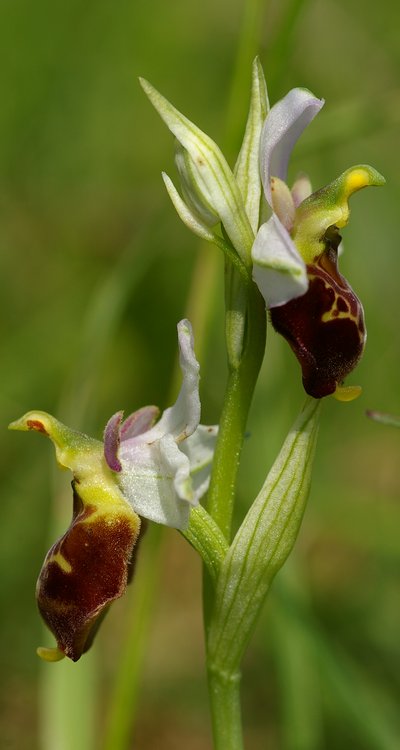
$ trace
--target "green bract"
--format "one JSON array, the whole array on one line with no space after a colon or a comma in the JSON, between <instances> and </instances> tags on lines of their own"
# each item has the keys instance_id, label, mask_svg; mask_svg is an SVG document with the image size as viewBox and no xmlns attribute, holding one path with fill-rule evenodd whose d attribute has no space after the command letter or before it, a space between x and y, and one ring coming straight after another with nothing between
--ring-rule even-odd
<instances>
[{"instance_id":1,"label":"green bract","mask_svg":"<svg viewBox=\"0 0 400 750\"><path fill-rule=\"evenodd\" d=\"M274 577L289 555L296 540L310 488L313 461L318 430L320 402L309 399L289 433L279 455L270 471L260 492L249 510L222 563L215 593L215 606L209 636L209 657L212 668L223 668L232 675L238 670L243 653L263 602Z\"/></svg>"}]
</instances>

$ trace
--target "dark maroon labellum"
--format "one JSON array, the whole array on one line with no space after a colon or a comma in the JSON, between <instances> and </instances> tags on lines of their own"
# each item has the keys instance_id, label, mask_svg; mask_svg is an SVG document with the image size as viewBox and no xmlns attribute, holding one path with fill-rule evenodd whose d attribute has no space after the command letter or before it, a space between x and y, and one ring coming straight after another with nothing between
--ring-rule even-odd
<instances>
[{"instance_id":1,"label":"dark maroon labellum","mask_svg":"<svg viewBox=\"0 0 400 750\"><path fill-rule=\"evenodd\" d=\"M128 513L114 514L102 514L95 506L84 506L77 492L78 484L73 481L74 499L73 519L69 529L48 552L37 582L37 600L39 609L44 620L57 639L58 648L75 662L90 647L95 633L110 603L125 592L132 560L132 553L139 531L138 516L131 518Z\"/></svg>"},{"instance_id":2,"label":"dark maroon labellum","mask_svg":"<svg viewBox=\"0 0 400 750\"><path fill-rule=\"evenodd\" d=\"M307 393L315 398L321 398L335 392L336 388L353 369L361 357L365 342L365 325L362 305L344 277L339 272L337 266L337 246L341 238L337 234L334 241L329 242L326 250L311 264L307 266L309 288L304 295L285 304L271 309L271 320L275 330L284 336L293 350L302 368L303 384Z\"/></svg>"}]
</instances>

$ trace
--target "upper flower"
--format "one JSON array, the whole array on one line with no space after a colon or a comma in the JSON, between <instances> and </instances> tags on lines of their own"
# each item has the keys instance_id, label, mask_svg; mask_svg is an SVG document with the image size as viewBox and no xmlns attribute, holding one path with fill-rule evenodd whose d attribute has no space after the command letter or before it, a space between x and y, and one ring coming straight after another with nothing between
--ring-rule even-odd
<instances>
[{"instance_id":1,"label":"upper flower","mask_svg":"<svg viewBox=\"0 0 400 750\"><path fill-rule=\"evenodd\" d=\"M356 191L366 186L384 184L384 177L367 165L352 167L332 183L313 194L307 177L301 176L290 189L286 183L290 154L299 136L325 103L305 89L295 88L269 110L266 86L260 63L257 58L253 64L251 100L243 143L233 172L216 143L181 113L146 81L141 81L145 92L178 142L176 160L181 179L182 197L166 174L164 180L171 199L181 219L195 234L218 245L239 274L240 284L234 274L227 276L227 296L231 312L226 330L229 363L235 367L244 350L246 326L246 300L251 291L251 276L257 285L270 311L273 325L289 342L301 364L305 391L317 398L333 393L340 399L348 400L359 393L359 387L342 385L344 379L356 365L363 351L366 336L362 305L338 269L337 252L340 241L339 230L347 224L349 216L348 198ZM260 225L260 204L263 212L262 189L273 215ZM222 236L217 226L220 222L223 229Z\"/></svg>"},{"instance_id":2,"label":"upper flower","mask_svg":"<svg viewBox=\"0 0 400 750\"><path fill-rule=\"evenodd\" d=\"M31 411L9 426L13 429L38 431L49 437L55 446L57 462L62 467L69 468L73 474L73 517L69 529L52 547L46 557L37 584L38 606L45 621L56 637L58 649L39 649L39 655L50 660L67 656L75 661L89 648L101 618L112 601L124 593L132 566L132 557L143 517L171 526L183 528L187 525L191 506L197 504L207 488L217 428L200 426L199 365L195 357L190 323L184 319L177 325L183 383L175 405L164 412L160 420L155 424L159 411L155 406L147 406L135 412L122 423L122 411L112 417L105 428L104 443L67 427L45 412Z\"/></svg>"},{"instance_id":3,"label":"upper flower","mask_svg":"<svg viewBox=\"0 0 400 750\"><path fill-rule=\"evenodd\" d=\"M259 228L252 250L253 276L270 310L273 326L288 340L302 367L304 388L309 394L317 398L333 393L344 399L359 392L343 391L342 382L357 363L363 351L366 336L362 306L351 287L338 270L337 253L341 238L338 231L347 224L349 216L348 198L355 192L366 186L384 184L384 178L374 169L366 165L352 167L329 185L312 194L310 183L305 176L300 177L290 190L286 183L288 163L293 146L305 128L320 110L324 103L306 90L297 88L291 91L271 109L263 127L260 152L260 167L265 197L272 210L272 217Z\"/></svg>"}]
</instances>

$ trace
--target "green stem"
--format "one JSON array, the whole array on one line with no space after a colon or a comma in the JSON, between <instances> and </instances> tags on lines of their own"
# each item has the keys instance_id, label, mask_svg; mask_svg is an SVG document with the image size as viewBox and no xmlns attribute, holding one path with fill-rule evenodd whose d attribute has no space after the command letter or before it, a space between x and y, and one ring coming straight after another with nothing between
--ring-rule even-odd
<instances>
[{"instance_id":1,"label":"green stem","mask_svg":"<svg viewBox=\"0 0 400 750\"><path fill-rule=\"evenodd\" d=\"M208 496L208 508L210 514L229 543L230 537L234 496L241 452L248 414L265 347L266 327L265 305L257 289L242 282L246 290L248 305L246 319L245 343L243 355L236 367L230 366L219 429L219 436L214 457L213 468ZM229 674L216 670L207 658L209 695L214 743L214 750L243 750L240 698L240 677L239 673ZM245 0L242 26L236 57L236 67L231 86L226 138L228 151L234 151L241 129L242 115L245 110L245 94L246 88L243 84L243 77L248 75L251 63L257 52L260 30L263 26L260 22L262 11L265 6L265 0ZM205 633L207 641L212 612L214 593L214 582L206 565L204 565L203 592L203 610Z\"/></svg>"},{"instance_id":2,"label":"green stem","mask_svg":"<svg viewBox=\"0 0 400 750\"><path fill-rule=\"evenodd\" d=\"M228 542L231 536L232 515L238 469L248 414L257 378L264 354L266 334L266 318L264 301L254 285L248 291L248 304L245 322L245 338L243 354L238 366L230 369L220 423L218 440L214 456L213 467L208 498L208 511ZM216 670L210 660L208 649L208 638L213 615L215 588L208 567L204 567L203 586L203 614L207 645L207 658L209 693L215 750L239 750L243 747L241 721L240 698L240 673L228 673L223 670Z\"/></svg>"},{"instance_id":3,"label":"green stem","mask_svg":"<svg viewBox=\"0 0 400 750\"><path fill-rule=\"evenodd\" d=\"M214 750L243 750L243 741L241 721L240 690L240 673L230 674L215 670L209 666L208 671L208 681L214 742Z\"/></svg>"},{"instance_id":4,"label":"green stem","mask_svg":"<svg viewBox=\"0 0 400 750\"><path fill-rule=\"evenodd\" d=\"M230 367L220 422L219 435L214 455L213 468L208 496L208 512L220 528L229 543L230 542L233 507L237 476L248 414L256 382L264 353L266 333L266 324L265 303L254 284L248 293L248 306L245 327L245 340L243 353L239 365Z\"/></svg>"},{"instance_id":5,"label":"green stem","mask_svg":"<svg viewBox=\"0 0 400 750\"><path fill-rule=\"evenodd\" d=\"M191 511L189 527L181 533L200 555L213 581L216 581L220 568L222 562L228 549L227 542L220 529L203 507L199 505Z\"/></svg>"}]
</instances>

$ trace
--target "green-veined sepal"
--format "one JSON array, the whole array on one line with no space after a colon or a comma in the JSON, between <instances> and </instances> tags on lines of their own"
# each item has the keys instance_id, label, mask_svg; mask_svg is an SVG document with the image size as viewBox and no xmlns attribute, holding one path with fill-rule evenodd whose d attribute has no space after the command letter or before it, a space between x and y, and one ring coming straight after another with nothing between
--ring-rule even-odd
<instances>
[{"instance_id":1,"label":"green-veined sepal","mask_svg":"<svg viewBox=\"0 0 400 750\"><path fill-rule=\"evenodd\" d=\"M223 669L231 674L236 672L270 584L290 553L296 540L309 492L318 427L320 402L309 399L289 433L279 454L258 496L249 510L230 547L221 565L215 596L215 606L209 638L209 659L216 669Z\"/></svg>"}]
</instances>

